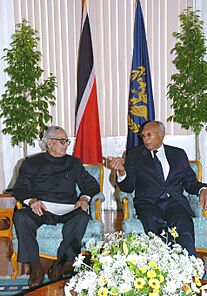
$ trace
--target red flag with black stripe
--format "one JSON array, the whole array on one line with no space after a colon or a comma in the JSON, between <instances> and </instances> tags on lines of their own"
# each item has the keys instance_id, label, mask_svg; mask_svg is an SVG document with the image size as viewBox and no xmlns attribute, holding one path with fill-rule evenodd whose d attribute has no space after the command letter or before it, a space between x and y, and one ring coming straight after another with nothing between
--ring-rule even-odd
<instances>
[{"instance_id":1,"label":"red flag with black stripe","mask_svg":"<svg viewBox=\"0 0 207 296\"><path fill-rule=\"evenodd\" d=\"M76 118L76 140L73 155L76 157L80 158L83 163L102 163L102 151L100 131L98 108L97 92L96 85L96 81L94 67L93 53L89 19L86 6L86 1L82 0L82 19L81 34L79 48L78 68L77 85L77 95Z\"/></svg>"}]
</instances>

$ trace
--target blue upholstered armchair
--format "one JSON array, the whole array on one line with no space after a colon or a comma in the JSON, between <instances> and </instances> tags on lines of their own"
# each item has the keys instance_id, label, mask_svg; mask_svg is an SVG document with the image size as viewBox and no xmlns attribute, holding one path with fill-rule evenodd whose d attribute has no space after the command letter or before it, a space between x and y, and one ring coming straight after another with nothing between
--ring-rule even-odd
<instances>
[{"instance_id":1,"label":"blue upholstered armchair","mask_svg":"<svg viewBox=\"0 0 207 296\"><path fill-rule=\"evenodd\" d=\"M198 202L198 197L194 195L189 194L186 192L188 198L192 208L196 214L196 218L193 218L195 230L196 250L198 252L207 252L207 217L204 217L203 214L201 205ZM141 222L136 216L135 210L133 204L134 193L130 193L120 192L119 194L119 198L123 205L124 219L122 225L123 230L126 234L133 231L140 233L144 232L144 230ZM196 161L190 161L191 166L195 172L199 181L203 180L202 179L202 166L199 161L195 160Z\"/></svg>"},{"instance_id":2,"label":"blue upholstered armchair","mask_svg":"<svg viewBox=\"0 0 207 296\"><path fill-rule=\"evenodd\" d=\"M100 185L101 192L93 197L91 201L89 210L90 214L90 219L86 231L82 240L82 252L86 249L85 245L91 237L98 241L103 240L104 230L104 225L101 219L101 203L104 202L105 198L103 194L103 165L99 164L91 164L89 165L85 165L86 170L93 176L94 176ZM39 246L39 253L41 257L54 260L56 258L57 250L62 239L62 228L63 224L59 224L55 225L43 225L38 229L37 234L37 239ZM13 226L13 234L12 245L13 251L11 259L14 271L11 279L16 279L18 272L17 256L18 242L15 231ZM79 191L78 187L76 191Z\"/></svg>"}]
</instances>

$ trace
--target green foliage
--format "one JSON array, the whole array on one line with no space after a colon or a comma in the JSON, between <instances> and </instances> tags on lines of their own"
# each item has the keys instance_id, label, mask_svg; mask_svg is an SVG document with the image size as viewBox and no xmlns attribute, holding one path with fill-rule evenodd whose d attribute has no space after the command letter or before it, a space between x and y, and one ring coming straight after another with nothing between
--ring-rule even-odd
<instances>
[{"instance_id":1,"label":"green foliage","mask_svg":"<svg viewBox=\"0 0 207 296\"><path fill-rule=\"evenodd\" d=\"M4 49L4 56L1 58L6 62L7 66L4 71L8 74L9 79L5 85L5 92L0 100L0 117L3 117L5 128L1 131L5 134L10 134L12 146L17 145L23 142L33 146L34 140L37 139L40 132L48 122L52 120L52 117L49 112L49 105L54 105L56 97L53 95L56 85L57 87L56 78L51 74L47 80L42 79L43 70L39 66L41 58L41 53L37 49L39 39L37 31L33 30L25 19L21 23L16 25L15 33L12 36L12 41L9 49Z\"/></svg>"},{"instance_id":2,"label":"green foliage","mask_svg":"<svg viewBox=\"0 0 207 296\"><path fill-rule=\"evenodd\" d=\"M203 30L203 23L200 19L200 17L192 8L188 8L179 16L181 24L181 32L174 32L173 35L177 41L174 48L171 51L175 56L173 63L178 71L171 76L171 82L168 86L168 90L167 97L172 100L171 108L173 108L174 114L167 119L172 120L180 124L183 128L187 129L192 128L196 135L199 135L203 126L207 121L207 63L205 60L206 51L205 38Z\"/></svg>"}]
</instances>

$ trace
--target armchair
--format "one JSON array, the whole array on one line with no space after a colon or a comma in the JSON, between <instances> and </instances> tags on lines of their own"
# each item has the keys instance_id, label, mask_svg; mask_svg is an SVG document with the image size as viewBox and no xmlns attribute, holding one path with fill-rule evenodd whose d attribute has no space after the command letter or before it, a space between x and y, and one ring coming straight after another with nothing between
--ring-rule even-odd
<instances>
[{"instance_id":1,"label":"armchair","mask_svg":"<svg viewBox=\"0 0 207 296\"><path fill-rule=\"evenodd\" d=\"M103 239L104 231L104 225L101 219L101 203L104 202L105 198L103 194L103 177L104 173L103 169L103 165L99 164L89 164L84 167L91 175L95 177L97 181L100 185L101 192L93 197L90 203L89 211L90 219L86 231L82 240L82 251L86 250L85 244L87 243L90 238L94 238L97 242ZM62 239L62 228L63 224L58 224L56 225L43 225L38 229L37 234L37 239L39 246L39 253L40 257L49 259L54 260L56 259L57 250ZM13 250L11 260L14 271L12 278L13 280L16 279L18 272L17 253L18 245L18 241L16 235L14 227L13 232L12 246ZM78 186L76 191L79 191Z\"/></svg>"},{"instance_id":2,"label":"armchair","mask_svg":"<svg viewBox=\"0 0 207 296\"><path fill-rule=\"evenodd\" d=\"M202 207L198 202L198 198L196 195L192 195L185 192L192 208L197 216L193 219L195 231L195 237L196 251L202 253L202 252L207 253L207 239L206 241L207 233L207 218L203 214ZM133 232L143 233L144 229L142 224L140 220L136 216L136 214L133 203L134 193L130 193L120 192L119 197L120 201L123 203L123 207L124 219L123 218L122 228L125 234L135 231ZM202 166L199 160L193 160L195 161L190 161L190 165L195 172L199 181L203 180L202 179Z\"/></svg>"}]
</instances>

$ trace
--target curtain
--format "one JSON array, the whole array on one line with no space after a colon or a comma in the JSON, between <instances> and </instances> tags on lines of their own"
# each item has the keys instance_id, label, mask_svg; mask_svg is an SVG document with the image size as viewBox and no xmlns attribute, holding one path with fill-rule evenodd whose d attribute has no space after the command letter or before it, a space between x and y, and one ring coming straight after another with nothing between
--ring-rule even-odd
<instances>
[{"instance_id":1,"label":"curtain","mask_svg":"<svg viewBox=\"0 0 207 296\"><path fill-rule=\"evenodd\" d=\"M133 45L134 18L136 6L136 0L87 0L93 47L95 68L97 83L98 100L103 152L104 156L121 154L125 148L127 132L127 121L129 86L129 77L131 68ZM14 24L21 22L24 17L30 22L31 26L37 30L40 36L39 49L43 54L41 66L44 70L44 79L52 72L57 77L58 85L56 92L56 105L50 109L53 116L53 123L62 126L73 140L74 133L76 94L77 60L80 35L81 13L81 0L0 0L1 28L1 35L0 52L2 57L3 47L8 47L11 34L14 30ZM170 101L166 99L167 85L172 74L175 70L172 64L173 57L170 52L174 45L175 41L171 33L179 30L179 21L178 16L187 6L192 5L193 0L140 0L143 12L149 53L156 118L166 124L167 135L188 135L186 131L181 129L179 125L167 122L167 118L171 113ZM0 145L1 174L6 186L9 182L13 168L17 160L22 157L21 147L11 148L9 136L2 136L3 150ZM110 199L113 194L113 189L108 180L109 173L106 169L105 184L105 192L107 196L106 208L116 208L116 200ZM0 61L1 73L0 77L1 85L1 94L3 91L3 85L6 79L3 73L4 64ZM29 153L35 153L40 147L30 147ZM71 145L69 152L73 151ZM2 189L4 184L0 184Z\"/></svg>"}]
</instances>

